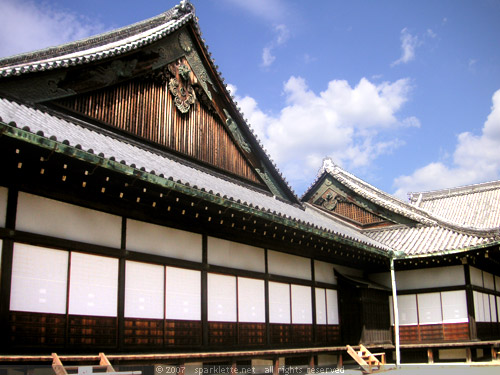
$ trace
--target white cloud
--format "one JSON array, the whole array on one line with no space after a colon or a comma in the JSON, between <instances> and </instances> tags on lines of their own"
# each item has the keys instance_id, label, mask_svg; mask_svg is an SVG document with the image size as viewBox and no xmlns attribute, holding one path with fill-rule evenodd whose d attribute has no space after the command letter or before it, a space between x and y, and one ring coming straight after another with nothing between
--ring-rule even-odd
<instances>
[{"instance_id":1,"label":"white cloud","mask_svg":"<svg viewBox=\"0 0 500 375\"><path fill-rule=\"evenodd\" d=\"M410 34L406 28L401 30L401 35L400 35L402 54L400 58L392 63L391 66L395 66L403 63L407 63L415 59L415 51L420 43L419 39L416 35L414 36Z\"/></svg>"},{"instance_id":2,"label":"white cloud","mask_svg":"<svg viewBox=\"0 0 500 375\"><path fill-rule=\"evenodd\" d=\"M225 0L227 3L238 6L248 12L249 12L255 16L274 22L285 17L287 13L287 6L285 1L281 0Z\"/></svg>"},{"instance_id":3,"label":"white cloud","mask_svg":"<svg viewBox=\"0 0 500 375\"><path fill-rule=\"evenodd\" d=\"M329 82L326 90L316 93L309 89L305 80L300 77L291 77L284 85L285 105L278 114L265 113L251 96L237 97L238 102L253 128L273 158L293 185L305 188L312 180L324 157L331 156L336 162L351 168L369 166L379 155L388 154L403 143L391 135L391 130L403 126L414 126L419 123L417 118L399 119L397 113L407 100L411 88L409 79L403 79L393 82L384 82L377 85L363 77L356 86L351 87L347 81L335 80Z\"/></svg>"},{"instance_id":4,"label":"white cloud","mask_svg":"<svg viewBox=\"0 0 500 375\"><path fill-rule=\"evenodd\" d=\"M46 3L40 4L32 1L20 0L2 0L0 3L0 14L2 14L2 21L0 24L0 56L8 56L33 50L61 44L69 41L81 39L96 33L104 31L103 26L92 20L84 19L72 13L67 12L55 9Z\"/></svg>"},{"instance_id":5,"label":"white cloud","mask_svg":"<svg viewBox=\"0 0 500 375\"><path fill-rule=\"evenodd\" d=\"M418 192L471 184L500 178L500 89L494 93L492 99L493 103L490 114L485 122L480 135L475 135L469 132L458 134L456 147L453 156L451 166L441 162L433 162L416 170L411 175L395 178L394 185L397 189L395 195L405 199L407 192Z\"/></svg>"},{"instance_id":6,"label":"white cloud","mask_svg":"<svg viewBox=\"0 0 500 375\"><path fill-rule=\"evenodd\" d=\"M275 37L263 50L262 57L262 61L261 65L264 67L269 67L274 62L276 58L273 54L273 50L277 47L284 44L288 39L290 34L288 29L285 24L281 24L274 27Z\"/></svg>"}]
</instances>

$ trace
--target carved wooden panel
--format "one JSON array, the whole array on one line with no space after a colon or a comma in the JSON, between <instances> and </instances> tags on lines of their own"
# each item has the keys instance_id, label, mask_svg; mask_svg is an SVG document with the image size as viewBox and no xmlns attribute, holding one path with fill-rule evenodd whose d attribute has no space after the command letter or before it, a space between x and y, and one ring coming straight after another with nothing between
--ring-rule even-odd
<instances>
[{"instance_id":1,"label":"carved wooden panel","mask_svg":"<svg viewBox=\"0 0 500 375\"><path fill-rule=\"evenodd\" d=\"M237 323L229 322L209 322L208 327L209 345L235 345L237 342Z\"/></svg>"},{"instance_id":2,"label":"carved wooden panel","mask_svg":"<svg viewBox=\"0 0 500 375\"><path fill-rule=\"evenodd\" d=\"M292 332L291 325L289 324L270 324L271 338L271 343L274 344L284 344L291 343L292 341Z\"/></svg>"},{"instance_id":3,"label":"carved wooden panel","mask_svg":"<svg viewBox=\"0 0 500 375\"><path fill-rule=\"evenodd\" d=\"M86 346L91 345L97 347L115 347L117 344L117 318L111 317L99 317L79 316L69 315L69 344L73 346Z\"/></svg>"},{"instance_id":4,"label":"carved wooden panel","mask_svg":"<svg viewBox=\"0 0 500 375\"><path fill-rule=\"evenodd\" d=\"M124 345L159 346L163 345L164 325L164 321L156 319L148 319L126 318L124 322L125 329L124 330Z\"/></svg>"},{"instance_id":5,"label":"carved wooden panel","mask_svg":"<svg viewBox=\"0 0 500 375\"><path fill-rule=\"evenodd\" d=\"M261 345L266 343L266 327L265 323L238 323L238 343L242 345Z\"/></svg>"},{"instance_id":6,"label":"carved wooden panel","mask_svg":"<svg viewBox=\"0 0 500 375\"><path fill-rule=\"evenodd\" d=\"M202 337L202 328L201 321L175 320L166 320L165 325L165 330L166 346L194 346L201 345Z\"/></svg>"},{"instance_id":7,"label":"carved wooden panel","mask_svg":"<svg viewBox=\"0 0 500 375\"><path fill-rule=\"evenodd\" d=\"M258 177L232 139L219 118L197 100L193 102L187 112L183 113L177 108L174 96L168 88L168 82L159 82L152 78L141 78L132 80L94 92L84 94L56 101L61 106L142 138L242 177L255 182L259 182Z\"/></svg>"},{"instance_id":8,"label":"carved wooden panel","mask_svg":"<svg viewBox=\"0 0 500 375\"><path fill-rule=\"evenodd\" d=\"M10 344L14 346L59 346L64 345L65 339L65 333L66 319L65 315L40 313L18 312L10 311Z\"/></svg>"}]
</instances>

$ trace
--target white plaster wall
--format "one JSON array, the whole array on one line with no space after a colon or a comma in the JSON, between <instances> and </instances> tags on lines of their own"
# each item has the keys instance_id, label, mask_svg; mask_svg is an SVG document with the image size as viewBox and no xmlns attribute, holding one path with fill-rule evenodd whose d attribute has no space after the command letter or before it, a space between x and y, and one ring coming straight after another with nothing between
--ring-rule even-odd
<instances>
[{"instance_id":1,"label":"white plaster wall","mask_svg":"<svg viewBox=\"0 0 500 375\"><path fill-rule=\"evenodd\" d=\"M202 262L202 235L194 233L167 227L135 220L127 219L127 225L126 246L128 250L186 260Z\"/></svg>"},{"instance_id":2,"label":"white plaster wall","mask_svg":"<svg viewBox=\"0 0 500 375\"><path fill-rule=\"evenodd\" d=\"M265 272L265 256L264 249L212 237L208 237L208 263L215 265L260 272Z\"/></svg>"},{"instance_id":3,"label":"white plaster wall","mask_svg":"<svg viewBox=\"0 0 500 375\"><path fill-rule=\"evenodd\" d=\"M321 261L316 260L314 261L315 277L315 281L333 284L337 284L336 278L334 274L334 267L338 267L333 264Z\"/></svg>"},{"instance_id":4,"label":"white plaster wall","mask_svg":"<svg viewBox=\"0 0 500 375\"><path fill-rule=\"evenodd\" d=\"M268 263L269 273L272 274L293 277L302 279L311 280L311 262L309 258L302 257L270 250L268 252Z\"/></svg>"},{"instance_id":5,"label":"white plaster wall","mask_svg":"<svg viewBox=\"0 0 500 375\"><path fill-rule=\"evenodd\" d=\"M90 209L34 195L20 192L19 192L16 222L16 229L24 231L72 240L112 247L119 248L121 244L121 217Z\"/></svg>"},{"instance_id":6,"label":"white plaster wall","mask_svg":"<svg viewBox=\"0 0 500 375\"><path fill-rule=\"evenodd\" d=\"M464 270L462 265L458 265L456 266L452 266L433 268L402 271L396 272L396 290L402 290L420 289L453 286L465 285L465 279Z\"/></svg>"}]
</instances>

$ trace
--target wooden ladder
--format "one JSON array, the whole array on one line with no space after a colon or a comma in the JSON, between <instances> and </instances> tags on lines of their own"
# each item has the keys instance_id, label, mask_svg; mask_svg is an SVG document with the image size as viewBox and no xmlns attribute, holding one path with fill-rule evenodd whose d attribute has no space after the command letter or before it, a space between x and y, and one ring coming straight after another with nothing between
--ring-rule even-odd
<instances>
[{"instance_id":1,"label":"wooden ladder","mask_svg":"<svg viewBox=\"0 0 500 375\"><path fill-rule=\"evenodd\" d=\"M57 353L52 353L53 362L52 363L52 367L56 375L71 375L75 374L80 375L89 375L96 374L100 373L108 375L141 375L143 371L132 371L116 372L112 365L104 353L99 353L99 365L83 366L64 366L60 358ZM93 371L98 370L95 372Z\"/></svg>"},{"instance_id":2,"label":"wooden ladder","mask_svg":"<svg viewBox=\"0 0 500 375\"><path fill-rule=\"evenodd\" d=\"M361 350L357 351L349 345L347 345L347 351L350 356L359 364L365 373L371 373L375 370L380 370L382 366L386 363L385 357L385 353L372 353L364 346L360 344L360 349Z\"/></svg>"}]
</instances>

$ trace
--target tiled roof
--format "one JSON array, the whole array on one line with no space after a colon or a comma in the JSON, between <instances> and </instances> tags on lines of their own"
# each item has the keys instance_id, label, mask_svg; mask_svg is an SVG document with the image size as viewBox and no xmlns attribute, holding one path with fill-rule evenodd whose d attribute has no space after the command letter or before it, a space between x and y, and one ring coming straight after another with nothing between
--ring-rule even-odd
<instances>
[{"instance_id":1,"label":"tiled roof","mask_svg":"<svg viewBox=\"0 0 500 375\"><path fill-rule=\"evenodd\" d=\"M397 251L401 251L408 255L429 255L434 253L465 249L493 242L500 240L500 230L496 229L475 227L469 222L462 225L453 222L448 218L435 215L429 211L402 201L372 186L336 165L329 159L325 159L316 181L309 189L309 191L326 172L342 184L369 201L393 212L416 221L418 224L414 226L404 225L394 225L376 229L361 230L363 233L375 240ZM453 211L452 207L447 209Z\"/></svg>"},{"instance_id":2,"label":"tiled roof","mask_svg":"<svg viewBox=\"0 0 500 375\"><path fill-rule=\"evenodd\" d=\"M465 249L490 243L495 240L493 236L479 236L457 231L438 225L426 225L408 226L398 225L378 229L366 230L362 232L373 239L399 251L403 252L407 255L430 255L436 253Z\"/></svg>"},{"instance_id":3,"label":"tiled roof","mask_svg":"<svg viewBox=\"0 0 500 375\"><path fill-rule=\"evenodd\" d=\"M409 201L415 206L423 209L438 217L441 217L459 225L486 229L491 228L500 228L500 181L494 181L485 183L435 191L416 193L409 193Z\"/></svg>"},{"instance_id":4,"label":"tiled roof","mask_svg":"<svg viewBox=\"0 0 500 375\"><path fill-rule=\"evenodd\" d=\"M284 217L292 221L333 234L341 238L384 252L391 249L366 236L350 226L339 221L334 220L313 208L291 204L276 198L264 191L257 190L187 162L178 160L165 152L148 149L132 141L107 132L100 128L82 121L74 119L68 116L57 116L47 112L42 106L34 107L24 104L0 98L0 113L1 121L5 124L14 122L18 128L25 129L49 139L81 148L108 160L116 160L123 164L155 174L202 191L210 193L275 216Z\"/></svg>"},{"instance_id":5,"label":"tiled roof","mask_svg":"<svg viewBox=\"0 0 500 375\"><path fill-rule=\"evenodd\" d=\"M0 60L0 77L6 77L25 73L50 70L58 68L80 65L100 60L132 51L154 42L176 30L191 20L195 18L194 7L188 2L182 2L181 4L160 15L138 23L79 41L30 53L18 55Z\"/></svg>"}]
</instances>

